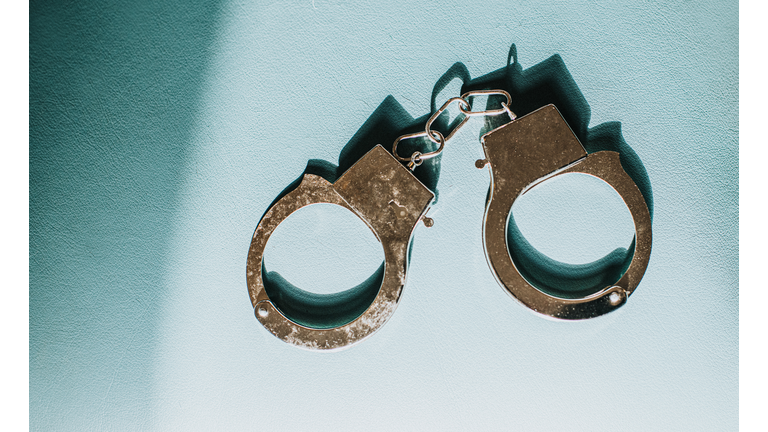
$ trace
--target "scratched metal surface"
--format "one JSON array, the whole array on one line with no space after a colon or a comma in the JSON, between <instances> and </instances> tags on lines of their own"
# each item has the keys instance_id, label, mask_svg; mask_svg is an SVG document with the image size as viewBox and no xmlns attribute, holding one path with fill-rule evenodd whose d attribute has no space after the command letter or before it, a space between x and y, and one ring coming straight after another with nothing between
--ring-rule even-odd
<instances>
[{"instance_id":1,"label":"scratched metal surface","mask_svg":"<svg viewBox=\"0 0 768 432\"><path fill-rule=\"evenodd\" d=\"M719 2L478 2L434 3L397 0L371 5L315 0L288 3L225 1L206 3L30 2L30 422L32 430L734 430L738 424L738 191L737 4ZM401 303L388 323L364 343L336 353L302 351L271 336L255 319L245 280L245 260L256 223L275 197L302 173L309 158L336 162L343 147L389 94L414 118L428 113L434 83L457 61L476 78L504 66L511 43L517 43L519 62L527 68L559 53L591 108L590 127L617 120L626 141L642 160L653 189L653 250L646 274L630 301L617 312L581 323L543 320L514 301L497 285L484 260L481 223L489 177L473 165L482 155L476 122L455 135L442 157L433 228L417 227ZM552 200L531 198L520 213L537 247L551 255L579 245L550 233L582 224L589 234L582 241L624 241L626 219L614 205L595 220L571 219L551 227ZM298 284L319 278L349 286L378 267L381 249L353 257L363 268L335 266L327 274L293 269ZM324 229L307 224L285 234L283 245L306 244L310 254L323 250L306 240ZM438 97L438 104L460 91L453 83ZM366 228L340 221L338 226L354 235ZM361 244L340 236L330 243L335 247ZM576 182L608 196L599 186ZM577 206L570 214L593 214ZM335 218L321 209L313 216ZM275 252L275 263L289 259Z\"/></svg>"}]
</instances>

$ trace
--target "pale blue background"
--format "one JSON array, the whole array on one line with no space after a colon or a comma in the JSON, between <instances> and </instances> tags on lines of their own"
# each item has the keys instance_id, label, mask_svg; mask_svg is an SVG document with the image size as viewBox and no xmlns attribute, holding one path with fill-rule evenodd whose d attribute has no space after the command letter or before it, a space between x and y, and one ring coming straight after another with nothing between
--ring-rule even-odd
<instances>
[{"instance_id":1,"label":"pale blue background","mask_svg":"<svg viewBox=\"0 0 768 432\"><path fill-rule=\"evenodd\" d=\"M733 430L738 426L738 5L734 2L441 2L395 1L370 4L325 1L255 2L226 0L209 4L134 2L30 2L30 421L32 430ZM253 229L269 204L315 158L336 162L342 147L389 94L415 118L428 113L434 83L458 60L476 77L503 67L513 42L525 69L559 53L592 109L591 126L619 120L625 140L642 159L654 192L654 245L648 272L627 305L614 314L584 322L553 322L536 316L512 300L491 277L482 251L481 222L488 176L472 164L480 155L476 123L457 135L443 156L434 228L417 227L408 282L399 308L383 329L362 344L337 353L310 353L280 342L257 324L245 285L245 260ZM269 247L305 241L304 251L321 263L324 290L353 284L378 266L376 245L353 219L337 219L337 212L307 209ZM582 225L602 199L588 199L583 208L552 213L588 215L563 221L556 229L581 228L591 252L569 256L575 261L602 256L605 244L627 246L623 209L606 204L599 230ZM552 255L573 244L547 232L547 218L533 243ZM273 258L300 285L316 278L313 270L289 266L284 247ZM309 223L316 215L351 234L327 243L311 243L328 225ZM609 200L611 191L577 182L549 196L571 198L582 184ZM543 194L520 210L534 216L553 201ZM444 90L440 101L459 92L455 82ZM336 257L316 252L342 249ZM373 252L356 254L357 245Z\"/></svg>"}]
</instances>

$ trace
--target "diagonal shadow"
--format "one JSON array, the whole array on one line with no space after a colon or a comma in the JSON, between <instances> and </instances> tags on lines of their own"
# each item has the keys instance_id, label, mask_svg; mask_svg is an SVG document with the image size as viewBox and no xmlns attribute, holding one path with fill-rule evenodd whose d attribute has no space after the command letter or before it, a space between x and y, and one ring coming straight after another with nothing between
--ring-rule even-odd
<instances>
[{"instance_id":1,"label":"diagonal shadow","mask_svg":"<svg viewBox=\"0 0 768 432\"><path fill-rule=\"evenodd\" d=\"M153 382L161 315L160 304L165 295L164 268L182 183L181 170L189 153L190 131L200 104L201 93L221 5L219 1L103 2L90 0L63 2L34 0L30 3L29 170L29 259L29 392L30 430L150 430L156 415Z\"/></svg>"}]
</instances>

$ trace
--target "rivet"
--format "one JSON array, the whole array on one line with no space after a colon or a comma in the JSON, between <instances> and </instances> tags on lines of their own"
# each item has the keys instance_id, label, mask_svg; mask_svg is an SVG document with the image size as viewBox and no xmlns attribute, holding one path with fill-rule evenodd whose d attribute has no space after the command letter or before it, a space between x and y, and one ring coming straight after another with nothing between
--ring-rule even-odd
<instances>
[{"instance_id":1,"label":"rivet","mask_svg":"<svg viewBox=\"0 0 768 432\"><path fill-rule=\"evenodd\" d=\"M622 297L619 293L620 292L612 292L609 296L608 298L609 302L613 305L617 305L621 301Z\"/></svg>"}]
</instances>

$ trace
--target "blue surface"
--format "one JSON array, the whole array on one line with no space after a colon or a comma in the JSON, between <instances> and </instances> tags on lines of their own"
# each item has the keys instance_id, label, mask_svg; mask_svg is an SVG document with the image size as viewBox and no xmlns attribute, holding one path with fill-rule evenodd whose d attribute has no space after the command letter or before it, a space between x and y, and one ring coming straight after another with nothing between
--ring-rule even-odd
<instances>
[{"instance_id":1,"label":"blue surface","mask_svg":"<svg viewBox=\"0 0 768 432\"><path fill-rule=\"evenodd\" d=\"M30 2L30 425L33 430L735 430L738 426L738 7L736 3L592 2L389 2L372 5L310 0L288 3L226 1L210 3ZM397 104L413 119L429 113L434 86L459 61L474 79L504 67L512 43L524 70L559 55L589 106L589 128L613 121L646 170L653 196L653 251L646 275L626 306L613 314L582 322L553 322L535 315L509 297L491 276L482 250L481 223L489 175L475 168L481 122L471 122L449 142L440 164L434 228L417 227L404 296L392 319L368 341L339 353L301 351L274 338L255 320L245 284L245 259L254 227L272 200L301 174L310 158L337 163L343 149L381 104ZM554 258L580 265L628 243L625 211L600 184L575 179L539 192L520 207L520 228L536 248ZM318 279L326 292L364 280L378 264L380 248L359 224L317 207L291 218L267 256L299 287ZM436 97L437 104L460 92L461 81L453 79Z\"/></svg>"}]
</instances>

